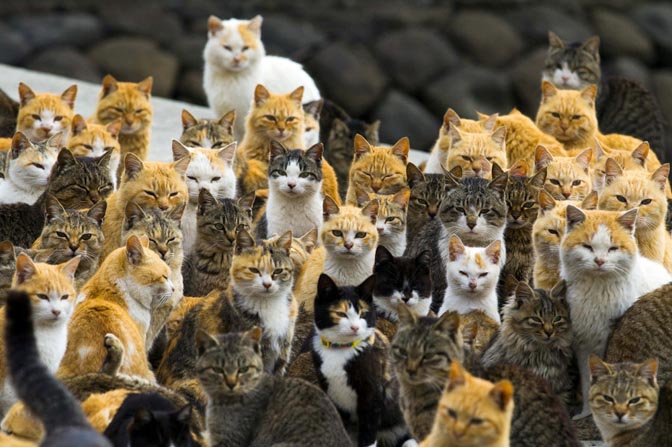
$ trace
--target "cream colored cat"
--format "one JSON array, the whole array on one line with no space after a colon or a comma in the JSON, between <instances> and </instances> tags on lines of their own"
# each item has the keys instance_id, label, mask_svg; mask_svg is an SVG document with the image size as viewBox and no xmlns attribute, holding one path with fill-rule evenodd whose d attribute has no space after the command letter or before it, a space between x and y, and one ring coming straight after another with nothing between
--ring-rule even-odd
<instances>
[{"instance_id":1,"label":"cream colored cat","mask_svg":"<svg viewBox=\"0 0 672 447\"><path fill-rule=\"evenodd\" d=\"M559 157L551 155L543 146L538 146L535 153L535 172L545 167L547 171L546 181L544 187L556 200L582 200L590 193L592 185L591 169L590 164L592 158L593 150L589 148L585 150L575 157Z\"/></svg>"}]
</instances>

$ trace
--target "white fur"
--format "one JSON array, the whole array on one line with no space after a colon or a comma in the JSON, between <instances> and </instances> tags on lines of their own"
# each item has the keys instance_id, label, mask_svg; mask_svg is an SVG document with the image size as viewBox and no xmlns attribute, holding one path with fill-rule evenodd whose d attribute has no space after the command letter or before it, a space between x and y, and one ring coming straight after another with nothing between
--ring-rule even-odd
<instances>
[{"instance_id":1,"label":"white fur","mask_svg":"<svg viewBox=\"0 0 672 447\"><path fill-rule=\"evenodd\" d=\"M379 236L379 245L385 247L395 257L403 256L405 251L407 242L406 231L406 224L400 227L392 225L391 223L386 222L386 218L378 216L376 220L376 226Z\"/></svg>"},{"instance_id":2,"label":"white fur","mask_svg":"<svg viewBox=\"0 0 672 447\"><path fill-rule=\"evenodd\" d=\"M484 242L491 242L497 240L501 240L501 250L499 267L503 268L506 262L506 249L504 239L505 226L501 227L497 227L489 226L486 219L480 216L478 217L476 225L472 231L467 225L466 216L462 215L458 220L455 226L448 230L445 226L441 226L441 235L439 241L439 248L444 264L447 264L449 260L448 245L451 236L457 234L466 246L471 241L476 240Z\"/></svg>"},{"instance_id":3,"label":"white fur","mask_svg":"<svg viewBox=\"0 0 672 447\"><path fill-rule=\"evenodd\" d=\"M446 166L447 158L447 152L441 150L438 144L438 139L431 151L430 155L427 161L425 168L423 172L426 174L444 174L443 170L442 165Z\"/></svg>"},{"instance_id":4,"label":"white fur","mask_svg":"<svg viewBox=\"0 0 672 447\"><path fill-rule=\"evenodd\" d=\"M360 246L355 245L350 252L353 254L347 254L347 250L343 247L339 247L336 252L328 253L324 262L324 267L323 272L331 277L336 284L340 286L360 284L372 274L375 261L375 250L371 250L364 252L360 242ZM349 239L354 240L356 245L358 240L354 238L355 231L350 231L351 234L346 235Z\"/></svg>"},{"instance_id":5,"label":"white fur","mask_svg":"<svg viewBox=\"0 0 672 447\"><path fill-rule=\"evenodd\" d=\"M204 50L204 89L211 107L219 117L232 110L236 110L234 133L235 139L241 141L245 131L245 120L251 106L256 84L262 84L271 92L281 94L289 93L300 86L304 86L303 103L320 99L320 93L311 77L304 71L301 65L286 58L266 55L263 43L259 40L257 50L248 49L243 51L244 43L237 26L247 21L231 19L223 22L223 29L210 36ZM234 58L244 52L248 59L240 64L234 63ZM224 39L232 51L226 50L223 45Z\"/></svg>"},{"instance_id":6,"label":"white fur","mask_svg":"<svg viewBox=\"0 0 672 447\"><path fill-rule=\"evenodd\" d=\"M139 325L143 337L147 337L147 332L150 325L152 313L152 306L156 306L157 302L164 302L171 297L175 289L174 285L170 279L166 279L158 283L147 286L139 285L130 274L116 279L115 284L121 292L128 307L129 314L134 321Z\"/></svg>"},{"instance_id":7,"label":"white fur","mask_svg":"<svg viewBox=\"0 0 672 447\"><path fill-rule=\"evenodd\" d=\"M304 131L304 137L303 135L304 143L306 148L309 148L316 144L320 143L320 136L319 127L317 127L309 131Z\"/></svg>"},{"instance_id":8,"label":"white fur","mask_svg":"<svg viewBox=\"0 0 672 447\"><path fill-rule=\"evenodd\" d=\"M388 319L392 321L398 321L398 306L404 302L404 294L396 289L391 296L387 297L373 295L373 300L377 310L380 313ZM414 290L411 295L411 298L407 301L405 303L416 315L425 316L428 314L431 304L431 295L428 297L420 297L418 293ZM402 286L407 288L407 283Z\"/></svg>"},{"instance_id":9,"label":"white fur","mask_svg":"<svg viewBox=\"0 0 672 447\"><path fill-rule=\"evenodd\" d=\"M31 165L23 166L18 162L21 156L13 160L11 158L11 152L7 155L9 159L6 174L6 178L4 182L0 183L0 204L21 203L33 204L46 189L50 172L55 163L58 155L52 151L46 150L40 162L45 169L41 169Z\"/></svg>"},{"instance_id":10,"label":"white fur","mask_svg":"<svg viewBox=\"0 0 672 447\"><path fill-rule=\"evenodd\" d=\"M56 114L51 109L44 109L39 112L40 119L34 120L32 128L20 129L30 141L41 141L57 134L63 132L64 140L65 142L67 139L67 133L69 132L69 128L64 128L62 120L56 120ZM48 131L45 138L44 131Z\"/></svg>"},{"instance_id":11,"label":"white fur","mask_svg":"<svg viewBox=\"0 0 672 447\"><path fill-rule=\"evenodd\" d=\"M582 87L582 82L578 74L570 69L567 63L563 62L560 68L556 68L553 73L552 77L550 77L544 73L543 75L543 79L554 84L556 87L561 88L577 89Z\"/></svg>"}]
</instances>

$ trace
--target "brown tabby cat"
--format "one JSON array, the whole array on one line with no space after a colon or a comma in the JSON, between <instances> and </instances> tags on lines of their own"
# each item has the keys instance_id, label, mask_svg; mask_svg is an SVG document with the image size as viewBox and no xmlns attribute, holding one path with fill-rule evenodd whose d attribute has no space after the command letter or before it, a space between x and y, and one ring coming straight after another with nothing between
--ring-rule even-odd
<instances>
[{"instance_id":1,"label":"brown tabby cat","mask_svg":"<svg viewBox=\"0 0 672 447\"><path fill-rule=\"evenodd\" d=\"M99 157L103 155L107 152L111 152L110 170L114 174L118 172L121 156L121 148L118 140L121 127L121 120L116 120L106 125L87 123L81 115L75 115L72 120L71 133L66 147L77 157ZM117 176L114 175L115 181L115 188Z\"/></svg>"}]
</instances>

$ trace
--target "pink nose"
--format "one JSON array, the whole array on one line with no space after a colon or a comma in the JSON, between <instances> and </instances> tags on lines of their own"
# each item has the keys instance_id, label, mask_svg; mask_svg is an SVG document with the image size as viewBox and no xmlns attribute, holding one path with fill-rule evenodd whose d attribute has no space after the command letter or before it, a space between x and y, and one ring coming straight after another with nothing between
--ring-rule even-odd
<instances>
[{"instance_id":1,"label":"pink nose","mask_svg":"<svg viewBox=\"0 0 672 447\"><path fill-rule=\"evenodd\" d=\"M475 283L471 283L470 281L469 286L469 288L472 289L472 290L477 288L477 284Z\"/></svg>"},{"instance_id":2,"label":"pink nose","mask_svg":"<svg viewBox=\"0 0 672 447\"><path fill-rule=\"evenodd\" d=\"M288 184L287 184L290 189L293 189L296 185L296 183L294 182L288 182Z\"/></svg>"},{"instance_id":3,"label":"pink nose","mask_svg":"<svg viewBox=\"0 0 672 447\"><path fill-rule=\"evenodd\" d=\"M351 325L351 329L353 332L357 332L359 330L359 326L357 326L353 325L352 327Z\"/></svg>"},{"instance_id":4,"label":"pink nose","mask_svg":"<svg viewBox=\"0 0 672 447\"><path fill-rule=\"evenodd\" d=\"M347 250L351 250L352 246L353 248L353 243L351 242L345 242L344 245Z\"/></svg>"},{"instance_id":5,"label":"pink nose","mask_svg":"<svg viewBox=\"0 0 672 447\"><path fill-rule=\"evenodd\" d=\"M382 234L384 232L384 228L380 227L377 227L377 230L379 234Z\"/></svg>"},{"instance_id":6,"label":"pink nose","mask_svg":"<svg viewBox=\"0 0 672 447\"><path fill-rule=\"evenodd\" d=\"M597 265L601 267L601 266L605 264L606 261L604 259L600 258L595 258L594 261Z\"/></svg>"},{"instance_id":7,"label":"pink nose","mask_svg":"<svg viewBox=\"0 0 672 447\"><path fill-rule=\"evenodd\" d=\"M265 282L267 281L263 282L263 286L267 289L268 289L273 285L269 282Z\"/></svg>"},{"instance_id":8,"label":"pink nose","mask_svg":"<svg viewBox=\"0 0 672 447\"><path fill-rule=\"evenodd\" d=\"M52 314L55 316L59 316L61 313L61 311L59 310L52 310Z\"/></svg>"}]
</instances>

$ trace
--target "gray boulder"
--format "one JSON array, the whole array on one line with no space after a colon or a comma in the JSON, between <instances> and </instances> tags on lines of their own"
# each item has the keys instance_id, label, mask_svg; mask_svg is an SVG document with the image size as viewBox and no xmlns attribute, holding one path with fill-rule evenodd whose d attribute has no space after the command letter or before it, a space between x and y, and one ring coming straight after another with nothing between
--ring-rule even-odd
<instances>
[{"instance_id":1,"label":"gray boulder","mask_svg":"<svg viewBox=\"0 0 672 447\"><path fill-rule=\"evenodd\" d=\"M83 80L95 83L99 83L102 77L102 74L94 62L79 51L72 47L51 47L31 56L25 67L30 69Z\"/></svg>"},{"instance_id":2,"label":"gray boulder","mask_svg":"<svg viewBox=\"0 0 672 447\"><path fill-rule=\"evenodd\" d=\"M646 34L626 15L605 8L596 10L593 14L593 21L597 33L600 37L600 52L602 56L615 57L623 56L632 57L645 62L652 62L655 58L655 49L652 42Z\"/></svg>"},{"instance_id":3,"label":"gray boulder","mask_svg":"<svg viewBox=\"0 0 672 447\"><path fill-rule=\"evenodd\" d=\"M516 30L502 18L492 13L477 11L465 11L457 14L449 23L448 30L454 41L466 56L477 63L489 66L500 66L512 60L523 48L523 41Z\"/></svg>"},{"instance_id":4,"label":"gray boulder","mask_svg":"<svg viewBox=\"0 0 672 447\"><path fill-rule=\"evenodd\" d=\"M32 46L39 48L57 45L66 45L78 47L86 47L93 44L103 37L104 33L103 26L99 19L94 15L86 13L50 13L46 14L22 15L14 17L9 21L11 25L25 36Z\"/></svg>"}]
</instances>

